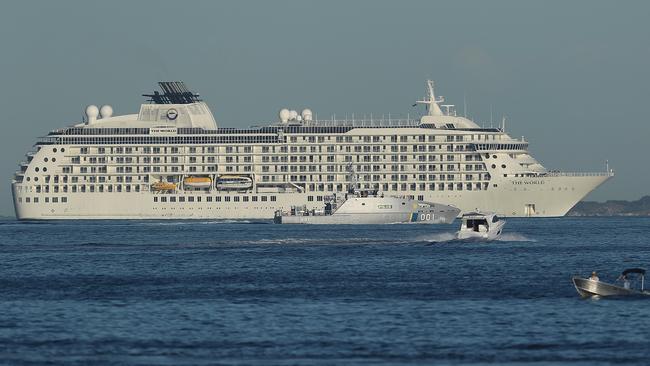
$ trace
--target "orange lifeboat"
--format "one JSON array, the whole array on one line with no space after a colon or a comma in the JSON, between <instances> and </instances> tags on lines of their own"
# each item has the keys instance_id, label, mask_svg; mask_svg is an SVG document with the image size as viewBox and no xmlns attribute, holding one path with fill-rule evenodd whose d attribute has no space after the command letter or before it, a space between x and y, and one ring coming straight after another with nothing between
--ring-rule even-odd
<instances>
[{"instance_id":1,"label":"orange lifeboat","mask_svg":"<svg viewBox=\"0 0 650 366\"><path fill-rule=\"evenodd\" d=\"M160 181L156 182L151 185L151 189L154 191L172 191L176 189L176 185L177 184Z\"/></svg>"},{"instance_id":2,"label":"orange lifeboat","mask_svg":"<svg viewBox=\"0 0 650 366\"><path fill-rule=\"evenodd\" d=\"M212 179L208 177L186 177L183 182L186 186L196 188L207 188L211 187Z\"/></svg>"}]
</instances>

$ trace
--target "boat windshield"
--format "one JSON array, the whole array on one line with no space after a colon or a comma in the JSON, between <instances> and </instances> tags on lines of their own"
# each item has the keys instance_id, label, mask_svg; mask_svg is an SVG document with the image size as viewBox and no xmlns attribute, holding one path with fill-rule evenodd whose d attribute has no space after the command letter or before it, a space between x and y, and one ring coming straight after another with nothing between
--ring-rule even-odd
<instances>
[{"instance_id":1,"label":"boat windshield","mask_svg":"<svg viewBox=\"0 0 650 366\"><path fill-rule=\"evenodd\" d=\"M478 232L487 230L488 226L488 223L486 219L468 219L466 222L466 228L473 231Z\"/></svg>"}]
</instances>

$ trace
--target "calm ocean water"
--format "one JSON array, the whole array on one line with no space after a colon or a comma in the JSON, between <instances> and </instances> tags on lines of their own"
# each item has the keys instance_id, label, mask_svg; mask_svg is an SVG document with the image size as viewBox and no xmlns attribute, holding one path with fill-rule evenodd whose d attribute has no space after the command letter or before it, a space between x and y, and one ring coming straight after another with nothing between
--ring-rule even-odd
<instances>
[{"instance_id":1,"label":"calm ocean water","mask_svg":"<svg viewBox=\"0 0 650 366\"><path fill-rule=\"evenodd\" d=\"M570 276L598 270L603 280L614 280L622 268L637 266L650 268L650 218L564 218L560 219L508 219L503 240L490 243L462 242L450 240L457 225L313 226L284 226L261 222L123 222L30 222L0 221L0 364L143 364L178 365L217 364L291 365L302 364L539 364L576 365L623 364L650 364L650 299L610 300L581 300L570 283Z\"/></svg>"}]
</instances>

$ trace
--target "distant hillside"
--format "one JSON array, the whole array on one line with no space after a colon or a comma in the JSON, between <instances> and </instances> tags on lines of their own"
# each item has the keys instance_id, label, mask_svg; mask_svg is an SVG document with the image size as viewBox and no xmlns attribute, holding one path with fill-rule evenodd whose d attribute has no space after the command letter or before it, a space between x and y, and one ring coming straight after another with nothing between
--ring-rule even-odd
<instances>
[{"instance_id":1,"label":"distant hillside","mask_svg":"<svg viewBox=\"0 0 650 366\"><path fill-rule=\"evenodd\" d=\"M635 201L613 200L604 202L582 201L580 202L568 212L567 216L650 216L650 196L645 196L640 199Z\"/></svg>"}]
</instances>

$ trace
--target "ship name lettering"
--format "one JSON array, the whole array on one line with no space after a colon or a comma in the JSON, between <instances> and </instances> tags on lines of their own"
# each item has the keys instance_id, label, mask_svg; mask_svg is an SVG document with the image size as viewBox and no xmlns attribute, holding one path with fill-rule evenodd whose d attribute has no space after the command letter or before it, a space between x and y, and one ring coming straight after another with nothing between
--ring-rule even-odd
<instances>
[{"instance_id":1,"label":"ship name lettering","mask_svg":"<svg viewBox=\"0 0 650 366\"><path fill-rule=\"evenodd\" d=\"M512 181L512 184L517 185L541 185L546 183L542 180L525 180L523 181Z\"/></svg>"}]
</instances>

